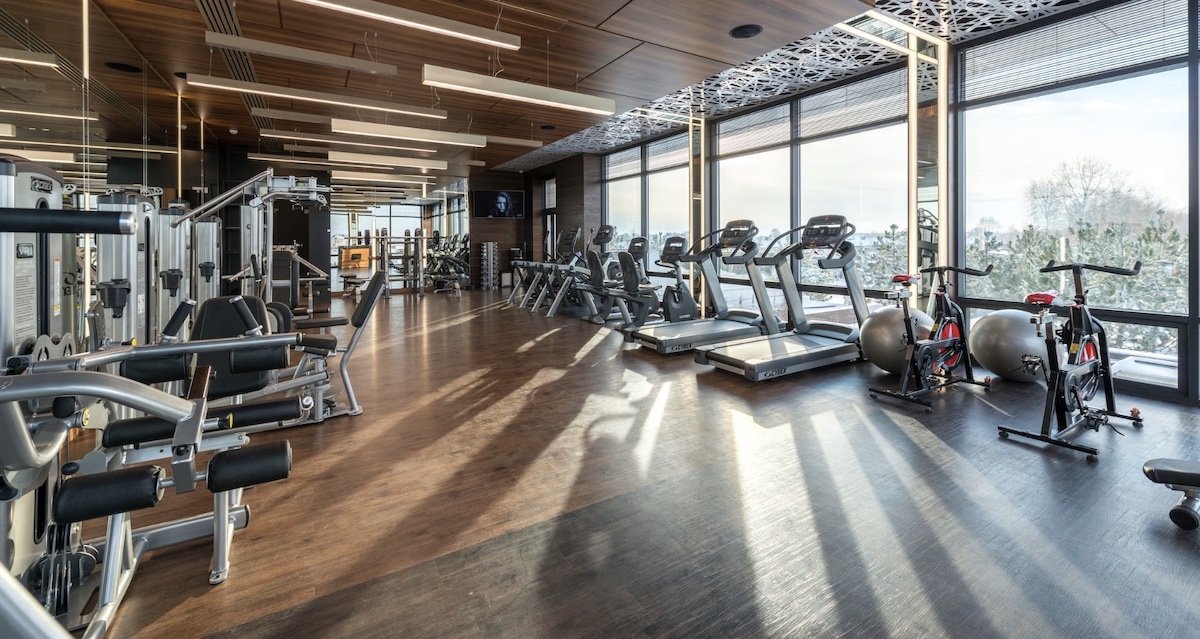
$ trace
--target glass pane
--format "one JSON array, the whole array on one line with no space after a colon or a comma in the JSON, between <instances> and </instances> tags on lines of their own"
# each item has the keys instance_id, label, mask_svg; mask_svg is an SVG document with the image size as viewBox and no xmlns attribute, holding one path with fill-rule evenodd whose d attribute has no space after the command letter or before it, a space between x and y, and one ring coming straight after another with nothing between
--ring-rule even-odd
<instances>
[{"instance_id":1,"label":"glass pane","mask_svg":"<svg viewBox=\"0 0 1200 639\"><path fill-rule=\"evenodd\" d=\"M842 215L857 228L852 240L858 252L857 262L865 288L890 288L891 275L907 272L908 221L907 206L907 125L898 124L800 144L801 221L824 214ZM825 271L817 267L815 259L808 258L801 265L801 282L809 284L845 285L840 270Z\"/></svg>"},{"instance_id":2,"label":"glass pane","mask_svg":"<svg viewBox=\"0 0 1200 639\"><path fill-rule=\"evenodd\" d=\"M641 177L635 177L606 182L606 222L616 227L616 231L613 243L607 247L611 251L628 246L630 239L642 234L641 223ZM592 239L588 237L584 240L589 243Z\"/></svg>"},{"instance_id":3,"label":"glass pane","mask_svg":"<svg viewBox=\"0 0 1200 639\"><path fill-rule=\"evenodd\" d=\"M718 160L719 198L719 220L722 225L732 220L751 219L759 229L758 242L763 250L773 238L791 228L790 205L790 148L786 147L727 159ZM722 265L722 274L737 277L745 277L745 268ZM773 280L778 279L773 268L761 266L764 277Z\"/></svg>"},{"instance_id":4,"label":"glass pane","mask_svg":"<svg viewBox=\"0 0 1200 639\"><path fill-rule=\"evenodd\" d=\"M667 237L678 236L689 238L689 212L691 201L688 183L688 171L686 167L648 175L648 227L649 254L652 260L657 258Z\"/></svg>"},{"instance_id":5,"label":"glass pane","mask_svg":"<svg viewBox=\"0 0 1200 639\"><path fill-rule=\"evenodd\" d=\"M1188 180L1187 139L1187 72L1177 69L970 110L965 113L965 188L967 263L973 265L996 264L989 278L968 278L965 293L976 296L1018 301L1030 292L1053 287L1070 295L1074 284L1037 272L1050 260L1130 266L1138 259L1145 264L1138 278L1086 273L1084 284L1091 290L1089 301L1092 305L1164 312L1186 312L1189 269L1187 235Z\"/></svg>"}]
</instances>

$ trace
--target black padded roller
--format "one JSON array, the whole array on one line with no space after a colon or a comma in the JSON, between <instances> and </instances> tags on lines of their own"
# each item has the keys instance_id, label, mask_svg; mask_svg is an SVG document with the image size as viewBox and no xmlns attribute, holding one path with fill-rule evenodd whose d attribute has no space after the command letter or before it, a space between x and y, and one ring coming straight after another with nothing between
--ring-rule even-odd
<instances>
[{"instance_id":1,"label":"black padded roller","mask_svg":"<svg viewBox=\"0 0 1200 639\"><path fill-rule=\"evenodd\" d=\"M303 413L299 397L282 400L253 403L227 407L209 407L206 417L220 419L224 427L238 427L290 420L300 418ZM228 421L232 416L232 422Z\"/></svg>"},{"instance_id":2,"label":"black padded roller","mask_svg":"<svg viewBox=\"0 0 1200 639\"><path fill-rule=\"evenodd\" d=\"M121 376L146 384L152 384L182 380L186 380L191 376L190 366L191 354L182 354L148 357L142 357L121 362L120 369Z\"/></svg>"},{"instance_id":3,"label":"black padded roller","mask_svg":"<svg viewBox=\"0 0 1200 639\"><path fill-rule=\"evenodd\" d=\"M54 503L54 518L58 524L67 524L156 506L161 496L159 482L164 470L157 466L130 468L69 478L59 488Z\"/></svg>"},{"instance_id":4,"label":"black padded roller","mask_svg":"<svg viewBox=\"0 0 1200 639\"><path fill-rule=\"evenodd\" d=\"M132 235L137 231L136 215L127 211L90 211L14 208L0 209L0 232L59 233L84 233Z\"/></svg>"},{"instance_id":5,"label":"black padded roller","mask_svg":"<svg viewBox=\"0 0 1200 639\"><path fill-rule=\"evenodd\" d=\"M176 423L156 417L140 417L111 422L104 428L101 445L106 448L113 448L128 445L137 445L148 442L173 439L176 427Z\"/></svg>"},{"instance_id":6,"label":"black padded roller","mask_svg":"<svg viewBox=\"0 0 1200 639\"><path fill-rule=\"evenodd\" d=\"M213 456L208 465L207 485L210 492L217 493L283 479L289 477L292 461L291 444L286 440L221 452Z\"/></svg>"},{"instance_id":7,"label":"black padded roller","mask_svg":"<svg viewBox=\"0 0 1200 639\"><path fill-rule=\"evenodd\" d=\"M244 297L240 296L231 297L230 301L236 312L242 321L247 332L254 332L259 331L263 328L258 322L248 305Z\"/></svg>"},{"instance_id":8,"label":"black padded roller","mask_svg":"<svg viewBox=\"0 0 1200 639\"><path fill-rule=\"evenodd\" d=\"M290 365L289 356L289 351L287 347L272 347L268 348L240 348L229 353L229 368L232 373L249 373L286 368Z\"/></svg>"}]
</instances>

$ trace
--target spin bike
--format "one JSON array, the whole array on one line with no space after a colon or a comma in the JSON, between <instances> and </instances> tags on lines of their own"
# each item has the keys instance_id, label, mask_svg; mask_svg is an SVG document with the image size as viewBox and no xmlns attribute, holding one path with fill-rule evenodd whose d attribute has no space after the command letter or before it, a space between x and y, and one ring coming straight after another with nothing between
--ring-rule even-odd
<instances>
[{"instance_id":1,"label":"spin bike","mask_svg":"<svg viewBox=\"0 0 1200 639\"><path fill-rule=\"evenodd\" d=\"M902 339L906 347L906 364L899 391L876 388L869 388L871 398L878 398L879 394L920 404L926 407L926 412L932 412L932 403L922 397L931 392L962 382L979 385L990 391L990 376L978 381L974 377L968 344L968 330L962 308L947 295L946 272L953 272L982 277L990 274L994 266L989 264L985 270L944 266L921 269L919 273L937 273L938 285L934 293L934 322L928 339L918 340L914 332L915 319L910 316L909 300L912 295L911 286L920 279L920 275L901 274L893 276L892 281L904 287L888 292L887 297L898 301L903 311L905 333ZM961 363L965 376L956 376L953 372Z\"/></svg>"},{"instance_id":2,"label":"spin bike","mask_svg":"<svg viewBox=\"0 0 1200 639\"><path fill-rule=\"evenodd\" d=\"M1030 371L1042 370L1047 382L1047 394L1040 432L1023 431L1003 426L998 426L1001 439L1016 435L1087 453L1087 461L1098 460L1098 449L1070 442L1064 438L1068 432L1080 427L1098 431L1101 425L1108 425L1111 417L1130 420L1136 428L1144 424L1137 408L1127 414L1116 412L1112 370L1105 330L1102 323L1091 314L1086 301L1087 290L1083 287L1082 270L1088 270L1124 276L1136 276L1143 265L1138 260L1132 269L1077 263L1057 265L1051 260L1040 272L1045 273L1071 270L1074 277L1075 294L1066 323L1059 331L1054 331L1054 315L1050 310L1057 293L1036 293L1028 295L1025 301L1039 307L1039 313L1030 321L1037 327L1038 335L1045 338L1047 354L1045 359L1028 354L1021 359ZM1103 385L1106 406L1100 408L1086 405ZM1067 363L1060 365L1057 347L1059 339L1067 346Z\"/></svg>"}]
</instances>

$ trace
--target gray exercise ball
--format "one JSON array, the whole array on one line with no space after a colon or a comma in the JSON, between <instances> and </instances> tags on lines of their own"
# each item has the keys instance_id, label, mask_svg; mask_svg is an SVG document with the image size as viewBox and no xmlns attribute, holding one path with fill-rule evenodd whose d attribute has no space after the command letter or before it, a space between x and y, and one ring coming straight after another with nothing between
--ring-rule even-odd
<instances>
[{"instance_id":1,"label":"gray exercise ball","mask_svg":"<svg viewBox=\"0 0 1200 639\"><path fill-rule=\"evenodd\" d=\"M1005 309L992 312L976 321L970 328L969 347L972 354L979 364L994 374L1007 380L1022 382L1034 382L1044 378L1040 371L1031 372L1026 370L1022 361L1022 356L1029 355L1045 357L1046 349L1044 337L1037 337L1035 326L1030 321L1034 314L1016 309Z\"/></svg>"},{"instance_id":2,"label":"gray exercise ball","mask_svg":"<svg viewBox=\"0 0 1200 639\"><path fill-rule=\"evenodd\" d=\"M888 305L873 311L861 326L860 337L863 351L866 358L885 371L897 375L902 373L906 365L906 346L903 339L905 333L903 311L900 307ZM924 312L913 309L909 313L917 322L914 329L917 339L928 339L933 323L932 318Z\"/></svg>"}]
</instances>

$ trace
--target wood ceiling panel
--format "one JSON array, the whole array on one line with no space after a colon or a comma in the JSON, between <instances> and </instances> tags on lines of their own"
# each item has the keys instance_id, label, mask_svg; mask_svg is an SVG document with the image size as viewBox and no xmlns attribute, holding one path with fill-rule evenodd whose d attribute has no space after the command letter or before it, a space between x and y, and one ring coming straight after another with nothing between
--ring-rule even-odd
<instances>
[{"instance_id":1,"label":"wood ceiling panel","mask_svg":"<svg viewBox=\"0 0 1200 639\"><path fill-rule=\"evenodd\" d=\"M581 81L578 85L585 90L591 89L649 100L660 97L678 89L698 82L727 68L725 63L648 43L643 44L611 64Z\"/></svg>"},{"instance_id":2,"label":"wood ceiling panel","mask_svg":"<svg viewBox=\"0 0 1200 639\"><path fill-rule=\"evenodd\" d=\"M626 4L629 0L525 0L520 3L530 10L535 11L564 20L588 26L596 27Z\"/></svg>"},{"instance_id":3,"label":"wood ceiling panel","mask_svg":"<svg viewBox=\"0 0 1200 639\"><path fill-rule=\"evenodd\" d=\"M602 29L698 56L723 61L728 66L744 62L863 12L871 7L859 0L821 0L806 2L791 0L759 0L734 4L724 0L632 0L601 25ZM734 39L729 34L730 29L743 24L755 24L764 27L761 35L746 39Z\"/></svg>"},{"instance_id":4,"label":"wood ceiling panel","mask_svg":"<svg viewBox=\"0 0 1200 639\"><path fill-rule=\"evenodd\" d=\"M377 122L541 140L547 144L602 121L604 117L445 90L435 92L421 84L421 65L427 63L534 84L585 92L615 99L620 113L863 10L858 0L819 0L819 5L771 0L515 0L384 0L391 4L521 36L522 50L511 52L307 5L291 0L239 0L235 12L244 37L396 65L398 76L379 76L250 54L257 82L362 98L441 108L450 113L444 121L266 97L271 108ZM95 79L117 93L161 127L174 131L175 93L185 95L185 120L201 119L226 143L257 148L259 142L242 93L189 87L172 75L179 71L230 78L223 56L203 42L207 27L195 0L90 0L108 20L93 18L93 65ZM0 0L0 7L29 20L31 28L69 59L80 58L78 4L64 1ZM140 138L140 129L125 113L94 101L93 107L117 136ZM25 100L45 104L74 100L69 83L56 82L45 99L10 90L0 100ZM473 151L471 156L494 165L525 153L525 148L507 146ZM731 27L748 22L760 22L767 30L754 40L736 41L726 35ZM108 60L146 68L145 76L120 74L97 65ZM328 132L327 126L275 120L275 128ZM0 75L22 77L21 68L0 66Z\"/></svg>"},{"instance_id":5,"label":"wood ceiling panel","mask_svg":"<svg viewBox=\"0 0 1200 639\"><path fill-rule=\"evenodd\" d=\"M247 2L242 2L237 5L235 10L239 25L243 30L253 25L257 25L276 28L281 28L283 24L282 9L284 4L297 4L288 0L255 0Z\"/></svg>"}]
</instances>

